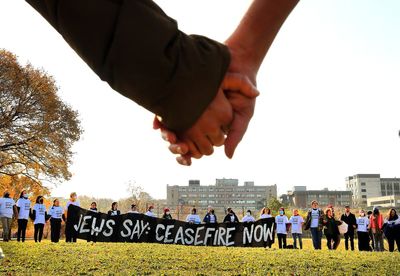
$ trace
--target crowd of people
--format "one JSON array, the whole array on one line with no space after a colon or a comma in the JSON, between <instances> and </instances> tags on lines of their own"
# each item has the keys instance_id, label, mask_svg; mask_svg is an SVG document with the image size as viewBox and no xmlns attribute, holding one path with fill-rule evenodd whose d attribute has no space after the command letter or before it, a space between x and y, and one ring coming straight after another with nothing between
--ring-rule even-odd
<instances>
[{"instance_id":1,"label":"crowd of people","mask_svg":"<svg viewBox=\"0 0 400 276\"><path fill-rule=\"evenodd\" d=\"M400 252L400 219L395 209L391 207L385 219L377 207L367 213L361 208L358 218L352 213L349 206L345 206L345 210L339 220L335 215L334 207L330 205L323 211L318 205L318 201L311 201L311 207L308 211L305 219L300 215L298 209L294 209L289 219L285 214L285 210L282 206L273 220L279 248L286 248L303 249L302 236L304 230L310 230L314 249L318 250L322 248L322 235L325 235L328 249L333 250L337 249L341 239L341 233L344 237L346 250L354 250L354 236L357 231L359 251L384 251L384 236L387 240L389 245L389 251L394 252L395 244ZM59 242L60 238L62 221L67 221L68 209L70 205L80 206L76 192L71 193L65 208L61 207L59 199L54 199L52 205L46 210L43 196L37 196L33 207L26 191L22 191L16 203L6 191L0 201L0 216L3 227L3 241L11 241L11 224L13 216L18 219L17 241L24 241L29 218L34 223L34 242L42 242L44 225L50 220L51 236L51 242ZM192 224L208 224L219 223L214 209L210 205L203 219L199 215L196 208L192 208L190 213L186 218L186 222ZM232 208L228 208L222 223L236 223L240 221ZM76 242L76 232L67 225L65 231L66 242ZM247 210L240 222L246 223L256 221L251 210ZM107 214L111 216L121 215L117 202L113 202ZM270 208L265 207L260 211L259 219L273 218ZM150 205L144 214L151 217L157 217L153 205ZM173 219L169 208L165 208L161 219ZM137 204L132 204L128 213L139 213ZM88 210L98 213L97 203L93 201ZM287 246L287 233L291 233L293 240L293 245Z\"/></svg>"}]
</instances>

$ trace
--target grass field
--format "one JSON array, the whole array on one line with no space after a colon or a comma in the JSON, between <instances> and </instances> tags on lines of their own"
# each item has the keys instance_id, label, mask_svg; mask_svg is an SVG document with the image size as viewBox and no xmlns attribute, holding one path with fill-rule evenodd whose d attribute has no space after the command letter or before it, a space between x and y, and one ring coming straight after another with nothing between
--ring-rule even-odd
<instances>
[{"instance_id":1,"label":"grass field","mask_svg":"<svg viewBox=\"0 0 400 276\"><path fill-rule=\"evenodd\" d=\"M29 274L38 275L113 275L160 274L169 275L173 274L190 275L400 275L400 252L388 252L376 253L372 252L344 251L343 246L343 240L337 252L324 249L320 251L311 250L311 240L304 240L304 250L277 250L274 245L272 249L256 248L197 247L189 246L151 244L111 243L89 243L81 241L75 244L68 244L64 242L53 244L47 241L36 244L30 240L24 244L15 242L1 243L0 244L7 258L0 260L0 275L25 275Z\"/></svg>"}]
</instances>

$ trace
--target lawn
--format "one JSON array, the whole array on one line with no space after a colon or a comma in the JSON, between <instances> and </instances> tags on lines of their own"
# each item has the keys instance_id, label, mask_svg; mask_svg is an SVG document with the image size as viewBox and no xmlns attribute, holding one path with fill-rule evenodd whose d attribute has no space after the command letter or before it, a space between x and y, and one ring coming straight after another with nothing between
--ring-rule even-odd
<instances>
[{"instance_id":1,"label":"lawn","mask_svg":"<svg viewBox=\"0 0 400 276\"><path fill-rule=\"evenodd\" d=\"M400 275L400 252L388 252L376 253L372 252L344 251L343 246L343 240L337 251L329 251L325 249L318 251L311 250L311 240L305 240L304 250L278 250L274 245L272 249L254 248L201 247L151 244L115 243L89 243L81 241L75 244L68 244L64 242L53 244L47 241L36 244L31 241L22 244L14 241L7 243L0 243L6 257L0 260L0 274L13 275L39 274L46 275L91 275L116 274L120 275L145 274L153 274L212 275L330 275Z\"/></svg>"}]
</instances>

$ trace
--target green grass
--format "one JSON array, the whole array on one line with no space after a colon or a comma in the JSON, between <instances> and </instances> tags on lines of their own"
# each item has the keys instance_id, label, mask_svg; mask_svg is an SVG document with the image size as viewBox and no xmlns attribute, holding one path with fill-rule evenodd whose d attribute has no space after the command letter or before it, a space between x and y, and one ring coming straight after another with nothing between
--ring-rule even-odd
<instances>
[{"instance_id":1,"label":"green grass","mask_svg":"<svg viewBox=\"0 0 400 276\"><path fill-rule=\"evenodd\" d=\"M254 248L201 247L151 244L113 243L87 243L81 241L75 244L68 244L64 242L53 244L48 241L36 244L30 240L24 244L15 242L1 243L0 244L7 258L0 260L0 274L19 275L31 274L36 275L120 275L153 274L210 275L400 275L400 252L386 252L376 253L372 252L344 251L343 246L343 240L338 251L329 251L325 249L318 251L311 250L311 240L304 240L304 250L277 250L274 245L272 249Z\"/></svg>"}]
</instances>

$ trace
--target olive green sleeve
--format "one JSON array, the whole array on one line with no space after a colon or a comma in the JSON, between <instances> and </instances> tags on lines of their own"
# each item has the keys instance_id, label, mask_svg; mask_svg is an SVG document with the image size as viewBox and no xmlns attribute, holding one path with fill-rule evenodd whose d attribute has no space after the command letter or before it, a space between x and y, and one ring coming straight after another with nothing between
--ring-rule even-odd
<instances>
[{"instance_id":1,"label":"olive green sleeve","mask_svg":"<svg viewBox=\"0 0 400 276\"><path fill-rule=\"evenodd\" d=\"M166 15L153 1L147 0L27 0L64 38L69 44L102 80L106 81L112 88L154 113L162 117L165 125L172 130L179 131L187 129L195 122L215 96L225 74L230 61L229 52L225 46L205 37L185 34L178 29L177 22Z\"/></svg>"}]
</instances>

